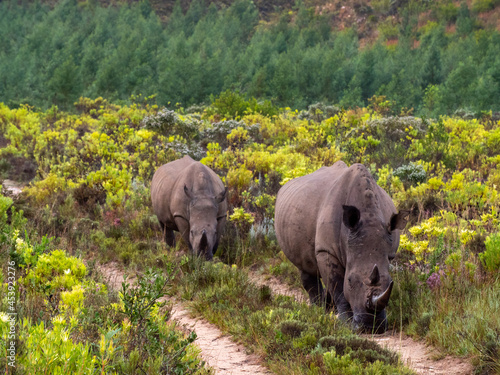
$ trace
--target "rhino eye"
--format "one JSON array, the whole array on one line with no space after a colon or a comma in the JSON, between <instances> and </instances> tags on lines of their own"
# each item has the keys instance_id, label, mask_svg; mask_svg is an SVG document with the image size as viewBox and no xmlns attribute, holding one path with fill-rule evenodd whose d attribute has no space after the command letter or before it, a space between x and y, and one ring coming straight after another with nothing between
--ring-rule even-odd
<instances>
[{"instance_id":1,"label":"rhino eye","mask_svg":"<svg viewBox=\"0 0 500 375\"><path fill-rule=\"evenodd\" d=\"M392 261L395 257L395 255L388 255L389 262L390 261Z\"/></svg>"}]
</instances>

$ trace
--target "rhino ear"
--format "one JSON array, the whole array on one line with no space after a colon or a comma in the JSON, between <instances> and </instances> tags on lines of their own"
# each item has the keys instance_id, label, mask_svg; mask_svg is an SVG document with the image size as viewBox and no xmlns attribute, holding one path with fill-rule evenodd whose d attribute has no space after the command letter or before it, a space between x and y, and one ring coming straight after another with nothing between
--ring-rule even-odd
<instances>
[{"instance_id":1,"label":"rhino ear","mask_svg":"<svg viewBox=\"0 0 500 375\"><path fill-rule=\"evenodd\" d=\"M404 229L407 223L407 218L410 213L410 211L404 210L402 211L401 211L397 214L393 214L393 215L390 220L389 226L389 230L392 232L393 230L397 229L401 230Z\"/></svg>"},{"instance_id":2,"label":"rhino ear","mask_svg":"<svg viewBox=\"0 0 500 375\"><path fill-rule=\"evenodd\" d=\"M356 229L359 224L360 220L360 211L356 207L352 206L343 205L343 222L345 226L352 230Z\"/></svg>"},{"instance_id":3,"label":"rhino ear","mask_svg":"<svg viewBox=\"0 0 500 375\"><path fill-rule=\"evenodd\" d=\"M225 190L217 195L215 198L216 202L219 203L223 202L225 200L227 193L228 189L229 188L225 187Z\"/></svg>"},{"instance_id":4,"label":"rhino ear","mask_svg":"<svg viewBox=\"0 0 500 375\"><path fill-rule=\"evenodd\" d=\"M184 185L184 191L187 197L191 199L193 198L192 194L191 193L187 187L188 186Z\"/></svg>"}]
</instances>

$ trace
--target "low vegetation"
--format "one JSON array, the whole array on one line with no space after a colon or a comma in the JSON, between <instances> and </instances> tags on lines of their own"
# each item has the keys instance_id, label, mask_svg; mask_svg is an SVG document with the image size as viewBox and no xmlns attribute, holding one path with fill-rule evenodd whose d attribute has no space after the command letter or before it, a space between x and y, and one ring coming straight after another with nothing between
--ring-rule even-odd
<instances>
[{"instance_id":1,"label":"low vegetation","mask_svg":"<svg viewBox=\"0 0 500 375\"><path fill-rule=\"evenodd\" d=\"M272 296L268 287L255 287L245 276L249 266L297 284L298 273L278 249L273 227L274 201L279 188L287 181L339 160L364 163L400 209L411 210L410 222L402 236L400 249L391 270L395 285L388 311L390 326L431 343L443 353L470 358L478 373L500 373L500 321L498 315L500 296L499 172L500 126L489 112L470 119L469 115L428 119L409 116L390 116L383 110L387 99L375 96L368 107L345 110L319 103L301 111L247 99L236 93L226 92L190 114L182 108L164 109L146 101L129 106L115 105L102 98L93 100L82 98L76 103L77 114L62 112L56 106L42 112L25 105L14 109L0 104L0 158L18 163L0 163L0 179L32 178L19 172L28 164L37 173L18 198L0 197L0 239L2 268L1 311L8 311L8 264L12 261L16 268L17 362L19 373L33 373L35 354L44 356L45 371L86 371L90 373L208 373L191 344L194 338L180 333L169 319L169 308L156 301L165 292L187 301L193 309L260 355L269 368L278 373L378 374L407 373L393 354L353 334L346 326L320 308L300 304L285 296ZM176 249L167 249L150 206L149 185L156 167L187 154L216 170L230 191L227 227L214 262L208 263L189 258L181 241ZM142 275L137 290L124 286L119 295L105 288L94 262L116 261L130 272ZM73 356L62 364L50 358L67 354ZM40 351L43 336L53 352ZM1 335L9 327L2 314ZM8 358L0 356L0 366L8 368Z\"/></svg>"}]
</instances>

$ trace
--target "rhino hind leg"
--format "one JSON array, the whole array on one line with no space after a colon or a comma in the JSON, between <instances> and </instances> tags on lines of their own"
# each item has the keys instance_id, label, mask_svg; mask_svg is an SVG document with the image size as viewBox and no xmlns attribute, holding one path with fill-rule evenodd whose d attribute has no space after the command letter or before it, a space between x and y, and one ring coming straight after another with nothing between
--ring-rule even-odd
<instances>
[{"instance_id":1,"label":"rhino hind leg","mask_svg":"<svg viewBox=\"0 0 500 375\"><path fill-rule=\"evenodd\" d=\"M301 270L301 279L304 289L308 292L310 299L311 304L315 304L320 305L324 303L324 292L322 284L320 279L317 275L312 275Z\"/></svg>"}]
</instances>

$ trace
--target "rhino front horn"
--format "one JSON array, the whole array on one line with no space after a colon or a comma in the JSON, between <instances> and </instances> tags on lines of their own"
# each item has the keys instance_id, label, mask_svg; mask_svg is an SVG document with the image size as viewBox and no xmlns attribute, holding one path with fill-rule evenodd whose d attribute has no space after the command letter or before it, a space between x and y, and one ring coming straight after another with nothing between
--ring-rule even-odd
<instances>
[{"instance_id":1,"label":"rhino front horn","mask_svg":"<svg viewBox=\"0 0 500 375\"><path fill-rule=\"evenodd\" d=\"M387 305L392 291L393 285L393 281L391 281L387 289L381 294L377 296L372 296L371 300L371 304L373 308L377 311L380 311L384 309Z\"/></svg>"}]
</instances>

